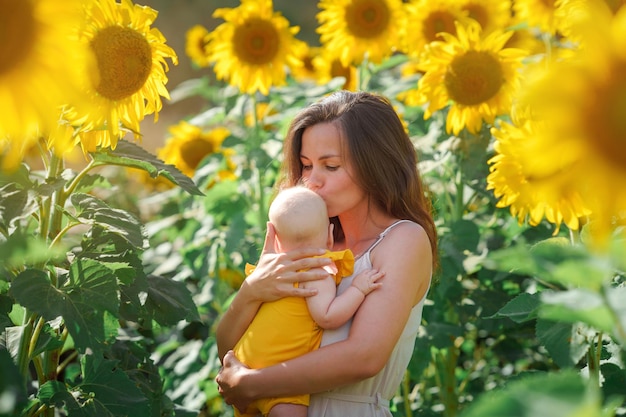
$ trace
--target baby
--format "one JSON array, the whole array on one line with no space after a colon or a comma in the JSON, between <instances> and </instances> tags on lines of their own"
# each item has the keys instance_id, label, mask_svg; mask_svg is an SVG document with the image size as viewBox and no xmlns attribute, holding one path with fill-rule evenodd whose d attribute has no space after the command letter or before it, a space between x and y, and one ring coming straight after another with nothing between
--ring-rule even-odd
<instances>
[{"instance_id":1,"label":"baby","mask_svg":"<svg viewBox=\"0 0 626 417\"><path fill-rule=\"evenodd\" d=\"M377 281L384 275L374 270L367 270L354 277L351 287L338 297L335 291L341 279L353 273L354 257L350 250L334 252L327 250L325 255L334 261L327 270L333 276L323 280L300 283L300 287L317 288L317 294L308 298L288 297L262 304L250 325L234 349L235 354L243 363L252 368L261 368L276 364L319 348L323 329L335 329L350 319L368 294L383 285ZM333 248L333 227L329 221L325 201L314 192L301 186L281 190L270 206L269 219L276 232L276 252L286 252L299 248L323 247ZM276 417L307 417L309 394L286 398L265 398L253 402L243 414L235 408L235 416L257 416L260 412L263 416Z\"/></svg>"}]
</instances>

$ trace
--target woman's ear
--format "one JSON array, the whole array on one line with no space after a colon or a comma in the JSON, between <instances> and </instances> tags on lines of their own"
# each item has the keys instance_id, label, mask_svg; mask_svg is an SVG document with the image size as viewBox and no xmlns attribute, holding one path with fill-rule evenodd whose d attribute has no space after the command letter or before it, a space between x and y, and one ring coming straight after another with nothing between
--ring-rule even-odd
<instances>
[{"instance_id":1,"label":"woman's ear","mask_svg":"<svg viewBox=\"0 0 626 417\"><path fill-rule=\"evenodd\" d=\"M327 243L327 247L328 249L332 249L334 244L334 236L333 238L334 224L330 222L329 227Z\"/></svg>"}]
</instances>

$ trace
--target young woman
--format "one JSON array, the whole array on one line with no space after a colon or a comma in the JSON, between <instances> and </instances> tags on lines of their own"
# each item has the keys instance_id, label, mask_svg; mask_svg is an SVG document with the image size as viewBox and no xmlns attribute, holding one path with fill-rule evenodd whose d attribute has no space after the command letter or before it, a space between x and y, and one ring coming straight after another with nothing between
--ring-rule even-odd
<instances>
[{"instance_id":1,"label":"young woman","mask_svg":"<svg viewBox=\"0 0 626 417\"><path fill-rule=\"evenodd\" d=\"M247 279L218 325L217 340L223 367L216 379L225 401L243 410L254 399L311 393L309 417L390 416L389 401L395 393L411 357L437 253L436 232L430 208L417 168L416 152L391 104L383 97L369 93L341 91L333 94L301 111L292 122L284 144L283 187L302 183L323 198L336 231L333 250L351 249L356 259L353 277L364 270L373 268L384 274L381 287L366 298L351 321L338 329L325 331L320 349L277 365L261 369L247 369L230 350L245 332L261 303L287 296L311 296L313 291L293 287L293 283L325 278L327 273L321 268L328 260L312 257L323 253L323 247L277 254L273 252L274 231L269 226L265 246L255 270ZM350 278L344 278L338 290L339 294L350 286Z\"/></svg>"}]
</instances>

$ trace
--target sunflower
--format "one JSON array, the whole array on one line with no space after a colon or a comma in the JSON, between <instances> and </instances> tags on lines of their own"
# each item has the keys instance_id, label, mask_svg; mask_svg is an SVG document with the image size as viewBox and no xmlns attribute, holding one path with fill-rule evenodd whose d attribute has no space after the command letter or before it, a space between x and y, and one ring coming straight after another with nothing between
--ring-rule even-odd
<instances>
[{"instance_id":1,"label":"sunflower","mask_svg":"<svg viewBox=\"0 0 626 417\"><path fill-rule=\"evenodd\" d=\"M219 279L228 284L231 288L235 289L239 289L245 278L245 275L241 271L231 268L222 268L216 273Z\"/></svg>"},{"instance_id":2,"label":"sunflower","mask_svg":"<svg viewBox=\"0 0 626 417\"><path fill-rule=\"evenodd\" d=\"M487 189L492 191L499 200L496 207L510 207L510 211L520 224L527 220L532 227L537 225L544 219L556 225L555 234L559 231L560 224L565 223L571 230L578 230L581 225L580 219L590 214L579 192L568 184L568 175L567 158L562 158L560 148L554 148L550 151L552 171L548 173L544 171L543 175L538 175L536 168L535 159L542 146L538 133L538 125L527 119L511 123L502 122L499 128L492 128L491 132L495 139L494 147L496 155L488 161L490 168L490 173L487 178Z\"/></svg>"},{"instance_id":3,"label":"sunflower","mask_svg":"<svg viewBox=\"0 0 626 417\"><path fill-rule=\"evenodd\" d=\"M78 41L77 33L84 19L81 3L76 0L0 0L0 68L0 136L2 140L3 166L7 169L18 165L24 150L30 147L41 133L55 128L62 106L68 103L83 100L82 88L85 77L82 69L89 59L89 50Z\"/></svg>"},{"instance_id":4,"label":"sunflower","mask_svg":"<svg viewBox=\"0 0 626 417\"><path fill-rule=\"evenodd\" d=\"M460 8L463 12L467 13L467 17L471 18L477 21L481 26L483 33L486 34L496 29L504 30L510 22L511 18L511 0L461 0L458 4Z\"/></svg>"},{"instance_id":5,"label":"sunflower","mask_svg":"<svg viewBox=\"0 0 626 417\"><path fill-rule=\"evenodd\" d=\"M358 87L358 74L357 67L353 65L344 66L341 62L339 58L334 57L326 48L321 47L313 59L313 66L315 70L317 83L321 85L325 84L338 77L343 77L345 81L341 88L350 91L356 91Z\"/></svg>"},{"instance_id":6,"label":"sunflower","mask_svg":"<svg viewBox=\"0 0 626 417\"><path fill-rule=\"evenodd\" d=\"M244 125L249 128L255 128L253 127L258 126L267 131L275 130L277 128L276 119L279 114L275 106L270 102L264 102L256 101L249 104L246 109L244 119Z\"/></svg>"},{"instance_id":7,"label":"sunflower","mask_svg":"<svg viewBox=\"0 0 626 417\"><path fill-rule=\"evenodd\" d=\"M447 0L418 1L414 0L405 6L407 14L406 25L406 29L404 37L402 50L411 57L419 58L423 52L426 45L437 40L441 40L440 34L445 32L456 36L456 29L455 22L459 20L463 19L464 15L456 1Z\"/></svg>"},{"instance_id":8,"label":"sunflower","mask_svg":"<svg viewBox=\"0 0 626 417\"><path fill-rule=\"evenodd\" d=\"M555 14L559 0L514 0L513 5L513 10L516 17L519 21L526 22L529 27L537 28L543 32L550 34L556 34L558 30L558 19L555 19Z\"/></svg>"},{"instance_id":9,"label":"sunflower","mask_svg":"<svg viewBox=\"0 0 626 417\"><path fill-rule=\"evenodd\" d=\"M317 30L322 44L332 55L340 60L342 66L358 65L365 59L370 62L377 63L390 56L400 45L405 13L403 5L401 0L321 0L318 4L321 10L316 16L320 24Z\"/></svg>"},{"instance_id":10,"label":"sunflower","mask_svg":"<svg viewBox=\"0 0 626 417\"><path fill-rule=\"evenodd\" d=\"M92 3L88 10L88 21L82 33L84 42L89 45L95 55L97 64L97 74L89 85L88 93L92 103L91 107L75 106L66 114L67 119L75 125L80 125L80 141L84 151L94 151L97 146L116 148L117 140L130 131L138 138L140 130L140 123L146 115L154 113L154 119L158 121L158 113L162 107L161 97L169 98L169 94L165 87L167 80L165 73L168 69L166 58L177 64L177 57L173 49L165 44L166 40L158 29L151 27L158 13L150 7L135 5L129 0L121 0L120 4L113 0L100 0Z\"/></svg>"},{"instance_id":11,"label":"sunflower","mask_svg":"<svg viewBox=\"0 0 626 417\"><path fill-rule=\"evenodd\" d=\"M286 81L286 71L288 66L298 66L302 65L296 54L301 42L294 37L299 31L299 26L290 27L288 21L279 12L274 12L271 0L242 0L238 8L222 8L215 10L212 16L226 20L208 35L206 50L208 63L214 64L214 70L218 79L227 81L244 93L253 94L258 91L268 96L270 87L284 85Z\"/></svg>"},{"instance_id":12,"label":"sunflower","mask_svg":"<svg viewBox=\"0 0 626 417\"><path fill-rule=\"evenodd\" d=\"M537 175L548 175L553 162L548 151L552 149L563 150L568 162L568 186L577 189L593 213L599 237L610 229L613 222L626 218L626 117L626 53L626 8L622 8L614 16L602 2L588 1L584 13L576 14L571 26L582 39L581 47L573 58L552 62L539 77L530 84L522 101L536 112L534 117L545 122L547 127L541 136L541 148L536 152Z\"/></svg>"},{"instance_id":13,"label":"sunflower","mask_svg":"<svg viewBox=\"0 0 626 417\"><path fill-rule=\"evenodd\" d=\"M185 52L192 62L199 67L205 67L209 66L205 50L207 43L207 39L209 32L203 25L195 25L186 32L186 39Z\"/></svg>"},{"instance_id":14,"label":"sunflower","mask_svg":"<svg viewBox=\"0 0 626 417\"><path fill-rule=\"evenodd\" d=\"M291 76L298 82L314 81L317 77L313 63L314 58L318 55L321 48L316 46L311 46L304 42L300 42L296 51L296 55L301 65L293 66L289 67Z\"/></svg>"},{"instance_id":15,"label":"sunflower","mask_svg":"<svg viewBox=\"0 0 626 417\"><path fill-rule=\"evenodd\" d=\"M481 128L483 121L492 124L496 116L509 112L513 96L518 86L520 76L518 70L522 65L522 58L526 55L526 51L509 48L502 48L512 33L495 30L482 39L479 24L470 19L465 26L457 22L457 37L446 33L442 34L444 41L436 41L431 43L426 50L422 64L425 74L418 82L418 91L423 102L427 104L424 116L426 120L435 112L451 104L447 115L446 130L457 135L464 127L476 134Z\"/></svg>"},{"instance_id":16,"label":"sunflower","mask_svg":"<svg viewBox=\"0 0 626 417\"><path fill-rule=\"evenodd\" d=\"M201 127L191 124L185 121L181 121L180 123L169 128L171 135L166 141L164 147L158 150L157 156L165 162L176 166L181 172L192 178L196 169L204 158L211 154L223 152L221 146L224 139L230 135L230 131L226 128L222 127L218 127L208 131L204 131Z\"/></svg>"},{"instance_id":17,"label":"sunflower","mask_svg":"<svg viewBox=\"0 0 626 417\"><path fill-rule=\"evenodd\" d=\"M525 49L529 55L546 54L546 45L535 32L524 25L517 25L513 24L510 30L514 33L505 44L505 48Z\"/></svg>"},{"instance_id":18,"label":"sunflower","mask_svg":"<svg viewBox=\"0 0 626 417\"><path fill-rule=\"evenodd\" d=\"M589 38L589 33L582 39L576 28L576 23L583 19L588 15L590 2L595 4L595 8L611 15L615 15L626 3L626 0L559 0L558 5L555 11L555 19L558 23L559 32L568 40L577 45L584 40Z\"/></svg>"}]
</instances>

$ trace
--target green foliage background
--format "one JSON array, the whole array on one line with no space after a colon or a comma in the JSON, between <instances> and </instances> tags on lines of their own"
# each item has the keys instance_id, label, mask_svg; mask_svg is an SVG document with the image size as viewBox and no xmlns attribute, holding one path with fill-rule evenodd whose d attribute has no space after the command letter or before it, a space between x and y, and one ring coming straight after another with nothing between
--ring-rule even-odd
<instances>
[{"instance_id":1,"label":"green foliage background","mask_svg":"<svg viewBox=\"0 0 626 417\"><path fill-rule=\"evenodd\" d=\"M87 167L76 173L53 159L47 172L38 172L25 164L16 173L0 177L0 345L0 415L137 416L231 416L233 411L221 401L213 380L219 367L214 335L214 325L238 288L245 263L257 260L265 231L266 213L280 161L281 144L286 127L296 111L342 85L341 78L321 87L292 82L264 97L247 97L207 77L188 81L175 97L198 96L206 102L207 111L192 118L198 125L227 125L232 133L222 146L236 150L237 180L220 180L218 173L227 164L222 154L208 155L197 169L193 181L133 143L121 141L115 151L98 150ZM581 244L585 235L562 229L557 234L547 222L535 227L520 224L504 209L496 209L494 196L484 188L493 142L488 131L451 138L443 129L444 113L423 121L423 110L394 102L403 115L420 157L420 167L434 203L439 234L441 264L430 291L412 361L391 407L395 416L551 416L605 416L625 414L626 377L624 348L626 341L625 247L623 231L618 228L608 252L594 253ZM393 98L416 80L397 76L403 57L394 57L380 66L368 65L361 68L362 87ZM131 167L165 177L179 186L173 190L138 196L123 194L131 174L122 167ZM246 113L261 102L270 103L275 112L252 127L245 124Z\"/></svg>"}]
</instances>

